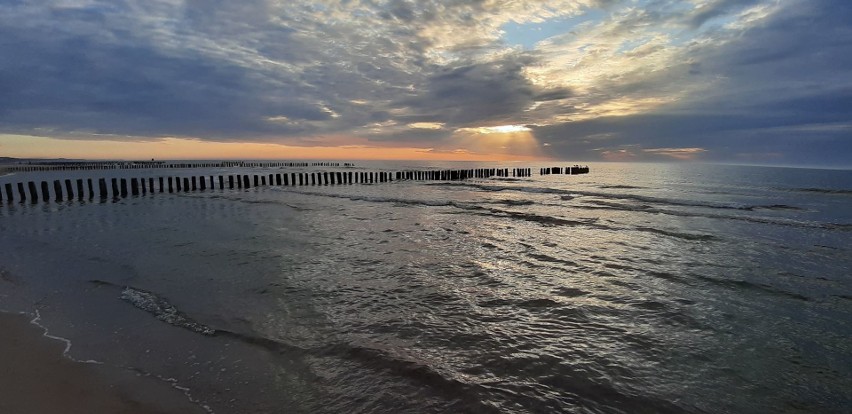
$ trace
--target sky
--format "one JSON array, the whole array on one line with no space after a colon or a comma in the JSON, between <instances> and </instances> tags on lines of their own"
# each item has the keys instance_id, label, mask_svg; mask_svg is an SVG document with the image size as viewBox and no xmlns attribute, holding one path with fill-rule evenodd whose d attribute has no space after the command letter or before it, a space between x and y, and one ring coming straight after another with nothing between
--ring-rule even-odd
<instances>
[{"instance_id":1,"label":"sky","mask_svg":"<svg viewBox=\"0 0 852 414\"><path fill-rule=\"evenodd\" d=\"M0 0L0 156L145 159L236 158L414 159L629 161L692 161L852 167L852 1L846 0L416 0L275 1L271 0Z\"/></svg>"}]
</instances>

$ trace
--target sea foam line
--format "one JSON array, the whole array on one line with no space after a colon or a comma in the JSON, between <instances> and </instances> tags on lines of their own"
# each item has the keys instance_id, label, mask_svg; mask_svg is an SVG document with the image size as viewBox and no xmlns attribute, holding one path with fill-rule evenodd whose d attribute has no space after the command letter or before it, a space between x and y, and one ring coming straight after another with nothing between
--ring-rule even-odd
<instances>
[{"instance_id":1,"label":"sea foam line","mask_svg":"<svg viewBox=\"0 0 852 414\"><path fill-rule=\"evenodd\" d=\"M201 408L209 414L215 414L214 410L208 405L203 403L199 400L192 396L191 388L182 386L176 378L168 378L141 370L137 368L124 366L119 368L138 373L143 376L151 377L166 383L171 387L181 392L187 399L191 403ZM70 355L70 351L72 347L72 341L66 338L50 334L48 328L41 324L41 316L39 310L35 309L34 316L29 323L40 328L43 332L42 336L54 340L59 341L65 344L62 356L71 361L77 363L100 365L106 365L104 362L95 360L79 360ZM23 315L30 317L33 315L26 312L15 312L0 309L0 312Z\"/></svg>"}]
</instances>

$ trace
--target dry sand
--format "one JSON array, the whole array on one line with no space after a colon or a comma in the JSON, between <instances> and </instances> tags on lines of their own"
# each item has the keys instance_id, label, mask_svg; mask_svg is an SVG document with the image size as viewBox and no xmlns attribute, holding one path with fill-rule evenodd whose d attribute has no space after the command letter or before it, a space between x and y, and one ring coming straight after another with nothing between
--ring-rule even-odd
<instances>
[{"instance_id":1,"label":"dry sand","mask_svg":"<svg viewBox=\"0 0 852 414\"><path fill-rule=\"evenodd\" d=\"M75 362L63 356L65 343L44 336L41 328L32 324L27 316L0 312L0 414L90 414L94 413L115 414L179 414L205 413L203 409L192 403L178 390L158 379L139 375L127 370L95 364Z\"/></svg>"}]
</instances>

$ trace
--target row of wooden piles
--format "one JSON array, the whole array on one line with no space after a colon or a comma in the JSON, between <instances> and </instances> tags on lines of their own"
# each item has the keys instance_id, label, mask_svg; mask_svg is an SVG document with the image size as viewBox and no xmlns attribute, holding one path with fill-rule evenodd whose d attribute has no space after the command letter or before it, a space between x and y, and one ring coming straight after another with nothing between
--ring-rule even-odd
<instances>
[{"instance_id":1,"label":"row of wooden piles","mask_svg":"<svg viewBox=\"0 0 852 414\"><path fill-rule=\"evenodd\" d=\"M404 180L435 181L453 181L474 178L503 177L528 177L531 171L527 168L515 169L426 170L422 171L373 172L335 171L288 173L215 175L182 177L114 178L53 180L51 193L50 181L41 181L39 186L35 181L19 182L14 186L7 182L0 194L0 201L12 202L17 200L21 202L60 201L78 199L117 199L148 194L233 189L245 189L264 186L303 186L383 183Z\"/></svg>"},{"instance_id":2,"label":"row of wooden piles","mask_svg":"<svg viewBox=\"0 0 852 414\"><path fill-rule=\"evenodd\" d=\"M589 166L576 166L564 167L546 167L540 169L540 175L563 174L568 175L572 175L585 174L589 173Z\"/></svg>"}]
</instances>

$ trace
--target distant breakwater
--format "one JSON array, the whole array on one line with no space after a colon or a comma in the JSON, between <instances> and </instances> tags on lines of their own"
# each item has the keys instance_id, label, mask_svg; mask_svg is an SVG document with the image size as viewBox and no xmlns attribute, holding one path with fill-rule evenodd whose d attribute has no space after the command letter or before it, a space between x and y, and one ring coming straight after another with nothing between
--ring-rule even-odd
<instances>
[{"instance_id":1,"label":"distant breakwater","mask_svg":"<svg viewBox=\"0 0 852 414\"><path fill-rule=\"evenodd\" d=\"M186 177L165 176L122 178L80 178L37 181L33 180L14 183L5 183L0 191L0 202L10 203L14 202L29 203L74 200L115 200L149 194L244 189L269 186L318 186L386 183L396 181L456 181L477 178L508 177L522 178L532 176L532 168L481 168L475 169L384 171L367 172L347 170L342 171L286 172L255 174L202 175ZM542 168L541 174L588 174L588 167L575 167ZM231 166L251 167L326 166L333 163L317 163L294 165L290 163L243 163ZM197 163L195 168L220 168L225 163ZM353 166L346 162L343 166Z\"/></svg>"}]
</instances>

